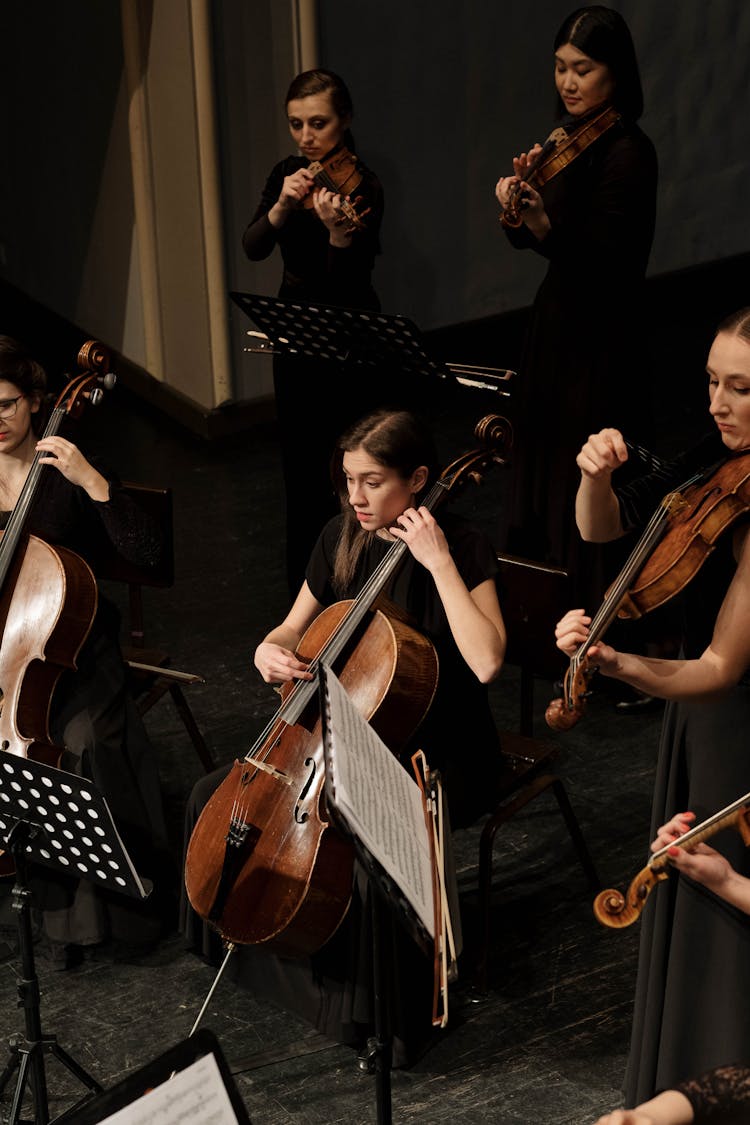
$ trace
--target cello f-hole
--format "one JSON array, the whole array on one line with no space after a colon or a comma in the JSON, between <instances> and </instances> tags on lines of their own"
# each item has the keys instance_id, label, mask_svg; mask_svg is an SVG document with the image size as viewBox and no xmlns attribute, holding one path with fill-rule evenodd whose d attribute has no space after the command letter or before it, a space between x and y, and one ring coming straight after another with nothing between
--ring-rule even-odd
<instances>
[{"instance_id":1,"label":"cello f-hole","mask_svg":"<svg viewBox=\"0 0 750 1125\"><path fill-rule=\"evenodd\" d=\"M308 819L310 813L300 810L315 779L317 771L316 763L314 758L308 757L305 761L304 765L310 768L310 773L301 791L296 804L294 812L295 823L304 824Z\"/></svg>"}]
</instances>

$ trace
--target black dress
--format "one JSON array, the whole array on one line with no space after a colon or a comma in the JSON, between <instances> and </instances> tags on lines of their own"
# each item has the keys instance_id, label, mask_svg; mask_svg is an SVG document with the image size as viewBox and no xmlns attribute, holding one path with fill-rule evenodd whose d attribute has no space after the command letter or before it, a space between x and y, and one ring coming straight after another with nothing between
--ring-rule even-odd
<instances>
[{"instance_id":1,"label":"black dress","mask_svg":"<svg viewBox=\"0 0 750 1125\"><path fill-rule=\"evenodd\" d=\"M423 749L431 767L442 769L452 825L468 824L490 808L493 772L499 768L499 742L489 707L486 688L470 673L453 643L442 606L430 574L409 555L388 595L397 604L407 609L438 650L441 673L435 702L412 742ZM368 908L369 887L363 873L357 866L351 907L333 938L310 958L278 957L257 947L242 947L228 965L240 985L284 1009L295 1012L335 1041L359 1048L372 1033L373 1015L370 918ZM388 938L393 989L392 1006L395 1066L410 1065L428 1045L431 1035L432 964L395 920ZM484 535L465 521L441 512L440 520L458 568L470 590L495 575L497 567L494 549ZM316 545L307 570L307 580L315 597L325 606L338 600L330 586L331 562L340 526L340 517L328 523ZM181 926L190 945L215 963L220 955L218 939L184 901ZM201 810L227 772L225 768L196 783L190 799L186 819L186 846ZM356 594L391 545L374 535L349 595Z\"/></svg>"},{"instance_id":2,"label":"black dress","mask_svg":"<svg viewBox=\"0 0 750 1125\"><path fill-rule=\"evenodd\" d=\"M151 896L142 904L120 895L95 889L91 883L69 879L46 868L37 868L32 883L35 905L42 910L45 934L56 945L94 945L110 938L131 945L147 944L158 938L171 920L176 898L176 864L168 846L156 758L128 688L119 642L119 611L100 592L97 611L89 634L78 657L76 671L64 671L53 694L49 729L54 743L64 748L60 768L91 778L107 800L119 832L139 874L155 882ZM52 468L46 468L25 528L52 545L68 547L84 558L96 575L98 565L114 551L143 566L158 561L162 541L160 529L120 488L107 469L94 461L95 467L110 481L110 500L98 503ZM0 522L4 527L9 515L6 511Z\"/></svg>"},{"instance_id":3,"label":"black dress","mask_svg":"<svg viewBox=\"0 0 750 1125\"><path fill-rule=\"evenodd\" d=\"M605 426L616 426L629 437L643 439L643 426L635 411L644 398L643 282L654 231L657 165L653 144L634 123L612 127L539 190L552 228L541 243L523 226L505 231L513 247L535 251L550 263L535 299L521 364L514 418L516 434L508 546L513 552L564 567L572 577L573 604L592 606L598 601L604 584L602 550L582 542L575 526L574 504L578 483L576 455L589 435ZM580 120L568 118L562 124L577 128ZM618 548L603 552L618 559Z\"/></svg>"},{"instance_id":4,"label":"black dress","mask_svg":"<svg viewBox=\"0 0 750 1125\"><path fill-rule=\"evenodd\" d=\"M342 362L275 357L274 362L274 391L286 493L287 573L290 595L295 597L303 580L306 563L321 527L339 508L330 480L329 462L337 439L348 426L375 407L393 404L398 385L383 372L375 372ZM379 235L383 212L383 191L375 175L362 165L363 180L357 190L369 207L364 230L355 232L348 248L331 247L328 231L313 210L301 209L291 212L283 226L276 230L266 216L280 196L284 178L309 164L308 159L292 155L273 167L255 212L243 235L243 247L250 260L263 260L279 247L283 263L283 275L278 297L362 310L379 310L380 303L370 280L380 246Z\"/></svg>"},{"instance_id":5,"label":"black dress","mask_svg":"<svg viewBox=\"0 0 750 1125\"><path fill-rule=\"evenodd\" d=\"M750 1057L750 1019L745 1001L750 985L750 918L685 876L675 874L655 890L642 915L633 1025L626 1084L626 1105L637 1104L655 1093L731 1060ZM694 811L698 822L733 802L750 788L748 733L750 729L750 678L746 676L720 699L701 702L669 702L666 707L657 762L650 839L675 812ZM697 659L709 643L720 606L736 570L731 533L726 533L681 597L683 656ZM728 453L715 433L674 464L671 480L649 477L619 491L624 524L642 524L654 510L658 499L690 476L691 468L725 459ZM750 877L750 857L737 832L723 832L711 842L741 874Z\"/></svg>"}]
</instances>

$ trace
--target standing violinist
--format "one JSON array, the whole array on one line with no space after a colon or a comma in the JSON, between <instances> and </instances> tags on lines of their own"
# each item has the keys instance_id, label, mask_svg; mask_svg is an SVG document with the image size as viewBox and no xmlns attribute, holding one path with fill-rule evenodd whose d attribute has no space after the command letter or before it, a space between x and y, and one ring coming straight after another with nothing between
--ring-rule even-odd
<instances>
[{"instance_id":1,"label":"standing violinist","mask_svg":"<svg viewBox=\"0 0 750 1125\"><path fill-rule=\"evenodd\" d=\"M284 100L289 133L299 153L282 159L271 171L254 214L242 237L244 252L253 262L267 258L278 245L284 267L278 297L365 310L378 310L380 306L370 277L380 248L379 235L383 211L383 192L377 177L358 160L359 183L350 201L363 216L361 229L353 229L342 211L343 197L336 192L317 185L308 166L344 149L353 152L354 144L350 129L354 107L345 81L329 70L315 69L296 75ZM329 483L329 463L338 435L355 419L381 403L382 380L376 372L331 361L278 357L274 358L274 391L286 495L287 575L290 595L294 597L303 579L307 559L322 524L336 512L336 500Z\"/></svg>"},{"instance_id":2,"label":"standing violinist","mask_svg":"<svg viewBox=\"0 0 750 1125\"><path fill-rule=\"evenodd\" d=\"M436 517L420 502L435 470L436 456L431 435L419 418L410 412L383 409L360 420L339 440L334 475L341 501L341 514L325 525L311 555L304 582L286 618L256 648L255 665L266 683L311 680L310 666L296 655L303 635L327 605L357 596L398 540L409 548L386 589L387 596L434 645L440 664L435 698L413 741L399 756L406 765L413 750L422 748L431 768L442 771L452 826L467 826L492 807L495 775L501 764L499 742L485 686L499 674L505 653L505 629L495 586L496 554L490 542L476 526L441 508ZM280 957L253 946L243 946L228 967L252 993L298 1013L329 1037L361 1050L372 1033L373 1010L367 882L358 870L349 911L333 937L311 958ZM392 952L394 1065L410 1065L429 1042L433 965L396 924L385 940ZM203 807L229 771L225 768L195 784L186 816L186 844ZM185 903L182 927L192 947L215 959L217 953L215 937ZM360 675L375 674L365 666Z\"/></svg>"},{"instance_id":3,"label":"standing violinist","mask_svg":"<svg viewBox=\"0 0 750 1125\"><path fill-rule=\"evenodd\" d=\"M515 205L521 226L502 225L512 248L531 251L547 261L547 271L535 298L521 362L515 423L517 436L507 547L512 551L566 568L580 600L596 600L601 590L601 551L580 543L574 521L575 475L569 470L586 435L610 424L634 436L636 419L631 417L643 386L639 342L644 278L654 230L658 163L652 143L636 124L644 108L636 54L628 27L619 12L597 4L577 9L564 20L554 40L554 78L557 95L558 128L574 159L546 181L543 161L538 184L530 170L543 147L537 143L513 159L513 173L500 178L494 190L504 212ZM616 121L587 144L577 140L583 128L609 106L616 110Z\"/></svg>"},{"instance_id":4,"label":"standing violinist","mask_svg":"<svg viewBox=\"0 0 750 1125\"><path fill-rule=\"evenodd\" d=\"M678 813L689 808L702 818L728 805L748 789L748 734L750 727L750 545L747 516L741 515L722 535L681 595L682 653L679 659L658 659L617 650L607 643L593 644L587 653L602 674L669 701L665 713L657 765L652 815L652 839ZM633 1028L626 1086L626 1104L634 1105L660 1090L730 1060L750 1061L750 1021L746 1007L750 988L750 920L747 915L688 878L670 881L646 905L642 918ZM684 484L698 469L709 469L729 458L750 457L750 308L744 308L720 323L707 360L710 412L716 430L670 466L669 470L617 485L616 477L629 458L621 433L612 427L591 436L579 453L580 482L576 505L579 533L589 542L611 541L630 529L644 527L664 495ZM591 618L579 607L565 614L556 629L557 645L570 656L587 637ZM724 833L715 845L741 876L750 877L750 858L737 833ZM680 588L680 572L676 564L674 579Z\"/></svg>"},{"instance_id":5,"label":"standing violinist","mask_svg":"<svg viewBox=\"0 0 750 1125\"><path fill-rule=\"evenodd\" d=\"M59 876L49 868L38 869L33 878L34 905L42 911L43 929L57 968L68 968L82 959L84 948L113 941L117 948L150 948L174 919L176 869L168 847L155 756L127 685L127 674L118 643L119 619L115 606L100 595L91 629L76 660L77 668L61 673L50 707L50 733L53 744L62 748L61 769L91 778L107 799L119 831L140 873L155 882L153 894L142 904L116 894L101 892L90 883ZM37 451L44 467L23 529L54 546L66 547L81 556L96 574L97 564L116 551L141 566L157 562L161 551L161 533L150 518L123 492L111 470L87 458L63 433L41 438L46 408L46 374L18 341L0 335L0 527L4 528L19 500ZM16 591L2 625L23 611L23 602ZM47 707L47 697L38 706Z\"/></svg>"}]
</instances>

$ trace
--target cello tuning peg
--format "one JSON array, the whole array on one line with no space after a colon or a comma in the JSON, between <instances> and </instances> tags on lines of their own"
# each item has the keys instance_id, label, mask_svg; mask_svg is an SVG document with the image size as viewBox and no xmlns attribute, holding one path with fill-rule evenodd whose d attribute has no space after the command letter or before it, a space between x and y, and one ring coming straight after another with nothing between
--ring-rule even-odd
<instances>
[{"instance_id":1,"label":"cello tuning peg","mask_svg":"<svg viewBox=\"0 0 750 1125\"><path fill-rule=\"evenodd\" d=\"M102 384L105 390L112 390L115 386L117 382L117 376L112 372L107 372L102 379Z\"/></svg>"}]
</instances>

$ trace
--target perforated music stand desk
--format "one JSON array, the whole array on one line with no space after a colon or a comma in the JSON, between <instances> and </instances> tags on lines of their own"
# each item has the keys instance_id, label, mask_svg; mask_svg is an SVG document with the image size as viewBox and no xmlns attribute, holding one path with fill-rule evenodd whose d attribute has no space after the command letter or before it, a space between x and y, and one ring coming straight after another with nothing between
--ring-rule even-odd
<instances>
[{"instance_id":1,"label":"perforated music stand desk","mask_svg":"<svg viewBox=\"0 0 750 1125\"><path fill-rule=\"evenodd\" d=\"M52 1054L91 1091L84 1100L103 1088L57 1044L55 1036L42 1034L39 1007L39 987L35 971L30 914L31 892L28 885L28 864L39 864L134 898L145 899L152 889L150 882L139 878L115 827L107 802L89 780L17 755L0 750L0 847L12 853L17 879L13 890L14 908L17 912L22 972L18 987L19 1006L25 1009L26 1034L8 1041L11 1057L0 1078L0 1093L18 1070L17 1085L8 1120L12 1125L18 1122L26 1083L30 1081L37 1123L49 1121L44 1060L45 1051Z\"/></svg>"},{"instance_id":2,"label":"perforated music stand desk","mask_svg":"<svg viewBox=\"0 0 750 1125\"><path fill-rule=\"evenodd\" d=\"M509 369L462 365L439 364L426 352L420 329L407 317L370 310L360 310L309 302L284 300L268 296L230 291L231 300L262 330L268 340L268 346L258 336L247 350L300 358L314 358L342 363L353 363L369 369L398 369L406 376L429 376L509 396L508 384L515 373Z\"/></svg>"}]
</instances>

